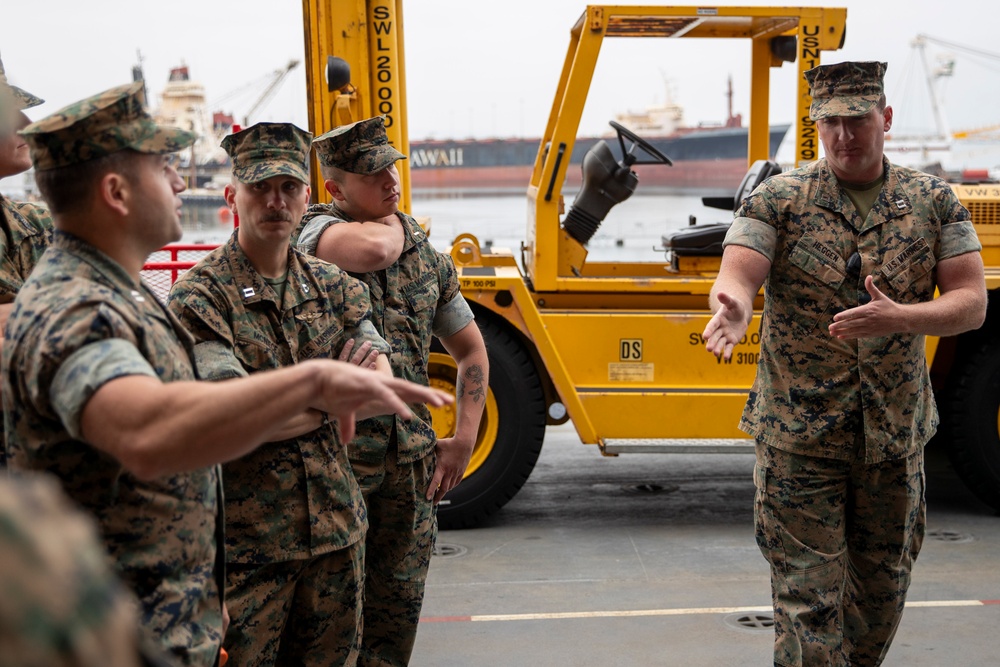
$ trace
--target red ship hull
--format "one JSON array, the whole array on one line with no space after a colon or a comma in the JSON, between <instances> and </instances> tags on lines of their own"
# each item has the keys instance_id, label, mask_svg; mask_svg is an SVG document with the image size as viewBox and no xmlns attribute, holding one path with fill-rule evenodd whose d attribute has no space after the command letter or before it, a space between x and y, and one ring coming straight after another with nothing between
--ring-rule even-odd
<instances>
[{"instance_id":1,"label":"red ship hull","mask_svg":"<svg viewBox=\"0 0 1000 667\"><path fill-rule=\"evenodd\" d=\"M737 188L747 169L746 159L722 159L686 160L671 167L663 165L642 165L633 167L639 178L639 190L649 194L693 194L730 193ZM426 196L455 193L487 195L492 194L523 193L528 187L533 167L528 165L449 168L423 168L411 170L411 186L414 194ZM571 165L564 186L566 190L575 191L581 186L582 175L579 165Z\"/></svg>"},{"instance_id":2,"label":"red ship hull","mask_svg":"<svg viewBox=\"0 0 1000 667\"><path fill-rule=\"evenodd\" d=\"M540 139L488 139L484 140L434 140L412 141L408 149L412 191L415 195L521 193L526 190L539 149ZM673 161L673 165L642 165L633 167L640 179L639 186L644 192L670 194L709 194L732 193L739 185L747 169L747 129L740 127L723 127L714 129L703 129L661 137L648 137L648 141ZM615 138L577 138L571 157L564 188L578 190L581 180L581 164L585 153L599 141L606 141L614 154L620 154L620 147ZM770 155L774 155L789 126L772 126L770 137Z\"/></svg>"}]
</instances>

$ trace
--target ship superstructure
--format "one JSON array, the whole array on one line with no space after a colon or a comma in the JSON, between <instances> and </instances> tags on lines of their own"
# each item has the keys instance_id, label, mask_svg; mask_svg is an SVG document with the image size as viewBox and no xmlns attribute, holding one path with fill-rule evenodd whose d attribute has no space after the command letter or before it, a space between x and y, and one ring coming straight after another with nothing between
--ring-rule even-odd
<instances>
[{"instance_id":1,"label":"ship superstructure","mask_svg":"<svg viewBox=\"0 0 1000 667\"><path fill-rule=\"evenodd\" d=\"M162 92L160 106L153 113L155 119L160 123L185 129L196 134L198 138L183 160L188 167L217 169L228 165L227 155L220 145L222 137L231 130L231 126L217 125L207 103L204 86L199 82L191 80L189 69L186 64L171 69L167 83Z\"/></svg>"}]
</instances>

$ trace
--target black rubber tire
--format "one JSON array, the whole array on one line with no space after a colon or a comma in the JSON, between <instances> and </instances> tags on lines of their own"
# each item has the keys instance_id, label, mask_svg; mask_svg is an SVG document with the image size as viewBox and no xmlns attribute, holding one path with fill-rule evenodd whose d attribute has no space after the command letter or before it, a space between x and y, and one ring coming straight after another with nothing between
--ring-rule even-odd
<instances>
[{"instance_id":1,"label":"black rubber tire","mask_svg":"<svg viewBox=\"0 0 1000 667\"><path fill-rule=\"evenodd\" d=\"M475 527L494 514L515 496L529 478L541 451L546 427L546 406L542 385L531 358L518 340L503 325L488 317L480 316L476 320L482 332L489 355L489 386L496 400L499 419L495 442L488 458L445 497L438 508L438 524L441 529L458 529Z\"/></svg>"},{"instance_id":2,"label":"black rubber tire","mask_svg":"<svg viewBox=\"0 0 1000 667\"><path fill-rule=\"evenodd\" d=\"M993 340L968 355L953 372L942 416L945 446L956 472L973 494L996 510L1000 512L1000 428L997 423L1000 412L1000 340Z\"/></svg>"}]
</instances>

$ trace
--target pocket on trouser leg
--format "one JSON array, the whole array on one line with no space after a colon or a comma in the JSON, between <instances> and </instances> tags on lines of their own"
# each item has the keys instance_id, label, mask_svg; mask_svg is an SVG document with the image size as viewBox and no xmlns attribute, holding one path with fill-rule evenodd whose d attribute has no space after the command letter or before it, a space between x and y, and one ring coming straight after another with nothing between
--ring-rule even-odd
<instances>
[{"instance_id":1,"label":"pocket on trouser leg","mask_svg":"<svg viewBox=\"0 0 1000 667\"><path fill-rule=\"evenodd\" d=\"M908 480L907 487L915 496L915 501L908 527L911 531L909 551L912 560L916 560L922 548L926 529L926 476L924 464L924 451L922 450L908 459Z\"/></svg>"},{"instance_id":2,"label":"pocket on trouser leg","mask_svg":"<svg viewBox=\"0 0 1000 667\"><path fill-rule=\"evenodd\" d=\"M754 467L755 497L754 501L755 517L755 540L763 556L773 566L775 558L775 551L780 551L781 547L780 542L775 538L776 532L774 528L774 516L770 509L767 494L767 467L758 461Z\"/></svg>"},{"instance_id":3,"label":"pocket on trouser leg","mask_svg":"<svg viewBox=\"0 0 1000 667\"><path fill-rule=\"evenodd\" d=\"M779 572L772 568L772 595L774 602L775 632L774 659L776 664L807 667L831 665L838 667L847 664L842 649L843 635L841 613L841 603L844 587L844 564L837 559L807 570Z\"/></svg>"}]
</instances>

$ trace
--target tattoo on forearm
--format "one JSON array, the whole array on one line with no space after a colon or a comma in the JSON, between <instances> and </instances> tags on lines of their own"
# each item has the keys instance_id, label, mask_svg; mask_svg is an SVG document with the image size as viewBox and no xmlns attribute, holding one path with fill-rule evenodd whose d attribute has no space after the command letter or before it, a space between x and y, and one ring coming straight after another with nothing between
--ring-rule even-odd
<instances>
[{"instance_id":1,"label":"tattoo on forearm","mask_svg":"<svg viewBox=\"0 0 1000 667\"><path fill-rule=\"evenodd\" d=\"M469 392L473 397L474 402L479 402L479 400L485 398L484 373L482 366L478 364L474 364L466 370L464 380L474 386ZM458 398L461 398L465 391L464 382L460 382Z\"/></svg>"}]
</instances>

